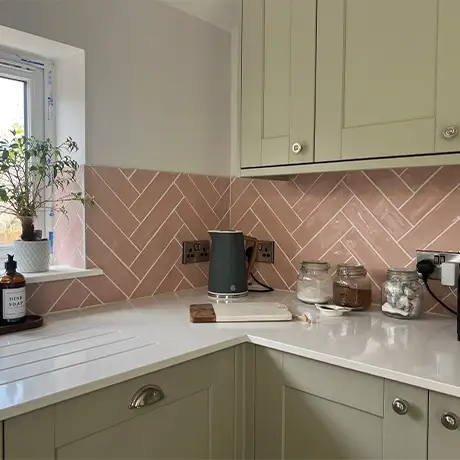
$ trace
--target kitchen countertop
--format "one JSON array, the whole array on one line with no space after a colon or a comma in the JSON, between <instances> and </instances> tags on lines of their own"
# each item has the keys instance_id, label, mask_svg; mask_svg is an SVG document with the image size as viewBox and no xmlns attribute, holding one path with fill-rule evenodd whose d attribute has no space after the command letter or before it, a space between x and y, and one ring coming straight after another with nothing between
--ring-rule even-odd
<instances>
[{"instance_id":1,"label":"kitchen countertop","mask_svg":"<svg viewBox=\"0 0 460 460\"><path fill-rule=\"evenodd\" d=\"M144 299L48 316L42 329L0 337L0 421L24 413L176 364L242 343L249 342L385 378L460 397L460 344L456 340L456 319L431 316L411 321L403 321L385 317L378 311L355 313L339 318L325 318L312 325L300 322L279 323L191 324L189 320L189 304L209 302L204 290L191 290ZM251 295L250 300L283 302L294 312L317 311L297 301L294 294L283 292Z\"/></svg>"}]
</instances>

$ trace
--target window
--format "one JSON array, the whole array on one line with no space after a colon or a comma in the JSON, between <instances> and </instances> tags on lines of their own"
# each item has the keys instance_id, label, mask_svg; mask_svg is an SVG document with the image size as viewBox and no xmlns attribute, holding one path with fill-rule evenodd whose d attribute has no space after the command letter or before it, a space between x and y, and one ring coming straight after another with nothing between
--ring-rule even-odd
<instances>
[{"instance_id":1,"label":"window","mask_svg":"<svg viewBox=\"0 0 460 460\"><path fill-rule=\"evenodd\" d=\"M51 112L46 115L45 107L48 107L48 101L45 105L45 73L47 64L40 63L35 60L5 53L0 50L0 137L11 137L11 130L23 132L25 136L33 136L44 140ZM20 222L14 217L0 213L0 258L10 249L12 242L20 237L21 229ZM51 219L43 213L36 219L36 228L42 230L46 236L46 223Z\"/></svg>"}]
</instances>

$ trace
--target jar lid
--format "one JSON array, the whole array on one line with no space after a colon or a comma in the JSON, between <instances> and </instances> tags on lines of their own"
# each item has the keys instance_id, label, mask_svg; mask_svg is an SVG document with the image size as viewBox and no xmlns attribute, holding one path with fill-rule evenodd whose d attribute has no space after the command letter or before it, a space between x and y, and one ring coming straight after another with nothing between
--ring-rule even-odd
<instances>
[{"instance_id":1,"label":"jar lid","mask_svg":"<svg viewBox=\"0 0 460 460\"><path fill-rule=\"evenodd\" d=\"M363 265L342 264L338 264L337 267L337 273L342 276L363 276L367 275L367 271Z\"/></svg>"},{"instance_id":2,"label":"jar lid","mask_svg":"<svg viewBox=\"0 0 460 460\"><path fill-rule=\"evenodd\" d=\"M330 269L330 265L328 262L322 261L303 261L301 265L301 268L307 269L318 270L328 271Z\"/></svg>"},{"instance_id":3,"label":"jar lid","mask_svg":"<svg viewBox=\"0 0 460 460\"><path fill-rule=\"evenodd\" d=\"M419 279L419 275L417 271L412 269L402 268L389 268L387 272L387 276L389 280L396 277L408 280L417 280Z\"/></svg>"}]
</instances>

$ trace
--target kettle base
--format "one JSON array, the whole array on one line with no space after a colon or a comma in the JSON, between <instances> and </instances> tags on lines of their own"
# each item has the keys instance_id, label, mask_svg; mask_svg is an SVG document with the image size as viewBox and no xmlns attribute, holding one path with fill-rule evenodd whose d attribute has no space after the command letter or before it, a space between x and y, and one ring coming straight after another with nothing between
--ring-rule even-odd
<instances>
[{"instance_id":1,"label":"kettle base","mask_svg":"<svg viewBox=\"0 0 460 460\"><path fill-rule=\"evenodd\" d=\"M237 293L217 293L208 291L208 297L212 299L219 300L231 300L243 298L248 296L248 291Z\"/></svg>"}]
</instances>

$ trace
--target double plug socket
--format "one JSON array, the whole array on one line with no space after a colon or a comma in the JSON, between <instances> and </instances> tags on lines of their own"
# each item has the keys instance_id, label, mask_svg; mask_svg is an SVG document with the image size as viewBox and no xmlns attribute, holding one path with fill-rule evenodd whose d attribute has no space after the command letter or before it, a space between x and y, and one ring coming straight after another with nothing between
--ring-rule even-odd
<instances>
[{"instance_id":1,"label":"double plug socket","mask_svg":"<svg viewBox=\"0 0 460 460\"><path fill-rule=\"evenodd\" d=\"M417 263L423 260L429 260L434 264L435 268L432 274L430 274L428 278L434 280L439 280L443 284L449 286L455 286L457 282L460 264L460 252L449 252L429 251L421 250L416 252L416 261Z\"/></svg>"}]
</instances>

